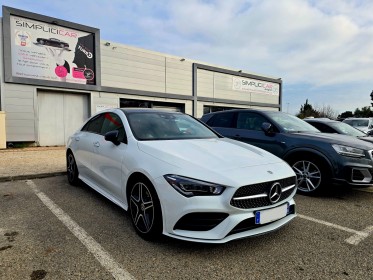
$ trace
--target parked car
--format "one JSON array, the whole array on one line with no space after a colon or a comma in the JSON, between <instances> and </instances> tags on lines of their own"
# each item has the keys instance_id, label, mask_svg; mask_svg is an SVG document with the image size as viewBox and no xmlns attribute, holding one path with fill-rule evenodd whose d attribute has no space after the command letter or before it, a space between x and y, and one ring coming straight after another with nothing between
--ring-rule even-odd
<instances>
[{"instance_id":1,"label":"parked car","mask_svg":"<svg viewBox=\"0 0 373 280\"><path fill-rule=\"evenodd\" d=\"M313 126L322 132L327 133L334 133L352 136L357 138L368 142L373 143L373 137L369 136L365 133L353 127L352 126L342 122L333 120L326 118L311 118L309 119L307 118L303 120L305 121Z\"/></svg>"},{"instance_id":2,"label":"parked car","mask_svg":"<svg viewBox=\"0 0 373 280\"><path fill-rule=\"evenodd\" d=\"M204 115L201 119L219 133L227 137L251 144L266 150L284 159L290 164L297 175L298 191L304 194L316 194L326 188L332 183L347 184L351 186L371 186L373 169L372 154L373 144L348 136L335 134L331 135L323 133L304 121L294 116L282 112L272 111L249 110L245 109L211 113Z\"/></svg>"},{"instance_id":3,"label":"parked car","mask_svg":"<svg viewBox=\"0 0 373 280\"><path fill-rule=\"evenodd\" d=\"M69 44L61 40L54 38L48 38L50 39L42 38L37 38L36 40L38 44L42 45L55 47L62 48L69 48Z\"/></svg>"},{"instance_id":4,"label":"parked car","mask_svg":"<svg viewBox=\"0 0 373 280\"><path fill-rule=\"evenodd\" d=\"M347 118L343 120L343 123L346 123L366 133L370 132L373 128L373 118Z\"/></svg>"},{"instance_id":5,"label":"parked car","mask_svg":"<svg viewBox=\"0 0 373 280\"><path fill-rule=\"evenodd\" d=\"M77 184L80 180L113 202L129 212L135 231L145 239L153 239L162 233L173 238L198 242L215 243L222 243L232 240L265 233L275 230L286 224L296 216L293 197L296 191L296 176L288 164L277 157L259 148L226 138L220 136L201 122L190 116L181 113L139 108L130 109L113 109L101 112L93 116L74 134L68 140L66 155L68 180L70 184Z\"/></svg>"}]
</instances>

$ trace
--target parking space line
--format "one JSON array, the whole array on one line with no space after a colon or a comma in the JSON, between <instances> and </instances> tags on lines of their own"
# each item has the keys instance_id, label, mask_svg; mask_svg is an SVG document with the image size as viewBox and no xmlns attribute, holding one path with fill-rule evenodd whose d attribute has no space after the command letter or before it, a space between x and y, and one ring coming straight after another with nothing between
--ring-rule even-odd
<instances>
[{"instance_id":1,"label":"parking space line","mask_svg":"<svg viewBox=\"0 0 373 280\"><path fill-rule=\"evenodd\" d=\"M122 268L120 266L106 250L98 243L82 228L68 215L57 205L47 196L42 192L41 192L33 181L27 180L26 182L28 186L30 186L33 191L49 210L71 231L87 249L91 253L94 255L94 256L105 269L110 272L115 279L122 280L130 280L135 279L129 272Z\"/></svg>"},{"instance_id":2,"label":"parking space line","mask_svg":"<svg viewBox=\"0 0 373 280\"><path fill-rule=\"evenodd\" d=\"M373 226L371 226L367 228L362 231L359 231L355 230L335 224L321 220L310 217L304 215L298 214L297 216L300 218L304 219L321 224L325 225L326 226L334 228L351 233L355 234L344 241L346 242L353 245L357 245L363 240L373 233Z\"/></svg>"},{"instance_id":3,"label":"parking space line","mask_svg":"<svg viewBox=\"0 0 373 280\"><path fill-rule=\"evenodd\" d=\"M373 233L373 226L370 226L362 231L361 233L364 233L364 235L362 234L357 235L359 234L354 235L349 238L345 240L346 242L353 245L357 245L363 240L369 236L369 235Z\"/></svg>"}]
</instances>

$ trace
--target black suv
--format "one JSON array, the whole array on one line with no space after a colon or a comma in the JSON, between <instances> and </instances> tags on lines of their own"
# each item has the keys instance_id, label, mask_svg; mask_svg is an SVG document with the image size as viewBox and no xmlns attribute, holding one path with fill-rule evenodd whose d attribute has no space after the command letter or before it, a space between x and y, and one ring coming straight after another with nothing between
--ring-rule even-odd
<instances>
[{"instance_id":1,"label":"black suv","mask_svg":"<svg viewBox=\"0 0 373 280\"><path fill-rule=\"evenodd\" d=\"M288 114L276 111L266 111L242 109L211 113L203 116L201 120L207 124L219 133L224 136L257 146L272 153L288 162L297 175L298 191L305 194L314 194L325 188L331 183L347 184L352 186L367 187L372 185L373 163L372 158L373 144L358 139L354 137L343 135L322 133L311 125L296 117Z\"/></svg>"}]
</instances>

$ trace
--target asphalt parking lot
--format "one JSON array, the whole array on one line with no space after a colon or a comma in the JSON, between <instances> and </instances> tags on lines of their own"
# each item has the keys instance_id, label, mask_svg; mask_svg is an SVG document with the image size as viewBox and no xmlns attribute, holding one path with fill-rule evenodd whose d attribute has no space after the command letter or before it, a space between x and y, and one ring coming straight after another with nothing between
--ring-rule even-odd
<instances>
[{"instance_id":1,"label":"asphalt parking lot","mask_svg":"<svg viewBox=\"0 0 373 280\"><path fill-rule=\"evenodd\" d=\"M321 197L296 196L298 217L289 224L280 230L266 235L235 241L221 245L209 245L179 241L165 237L154 243L147 242L138 237L133 229L127 213L85 185L78 187L69 186L64 176L0 183L0 279L199 279L373 279L373 192L341 189Z\"/></svg>"}]
</instances>

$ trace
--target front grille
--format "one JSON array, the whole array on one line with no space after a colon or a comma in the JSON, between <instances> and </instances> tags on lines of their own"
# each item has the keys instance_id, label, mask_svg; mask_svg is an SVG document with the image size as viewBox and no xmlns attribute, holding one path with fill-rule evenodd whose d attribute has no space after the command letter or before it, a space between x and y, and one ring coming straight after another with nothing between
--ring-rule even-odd
<instances>
[{"instance_id":1,"label":"front grille","mask_svg":"<svg viewBox=\"0 0 373 280\"><path fill-rule=\"evenodd\" d=\"M253 218L249 218L242 221L233 228L226 236L238 233L243 232L257 228L263 226L262 224L255 224L255 217L251 217ZM295 214L295 205L290 205L288 211L287 215L294 214ZM265 225L268 225L275 222L275 221L272 222Z\"/></svg>"},{"instance_id":2,"label":"front grille","mask_svg":"<svg viewBox=\"0 0 373 280\"><path fill-rule=\"evenodd\" d=\"M205 231L213 229L213 228L219 224L226 218L229 216L227 213L208 213L198 212L196 213L191 213L187 214L180 219L176 224L173 229L187 230L194 231Z\"/></svg>"},{"instance_id":3,"label":"front grille","mask_svg":"<svg viewBox=\"0 0 373 280\"><path fill-rule=\"evenodd\" d=\"M280 183L283 190L279 200L276 203L280 202L286 199L291 195L294 190L296 183L296 177L294 176L275 181L272 181L240 187L235 193L230 203L232 206L243 209L258 208L268 206L272 204L268 197L268 194L272 185L276 182ZM286 190L286 188L291 186L293 185L295 186ZM246 199L236 199L239 198L243 198L245 197L250 197Z\"/></svg>"}]
</instances>

